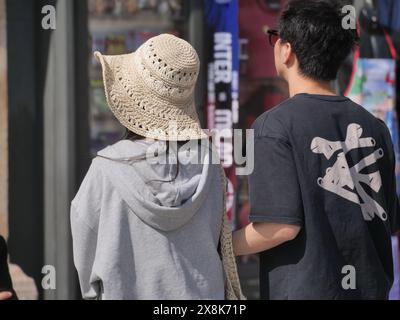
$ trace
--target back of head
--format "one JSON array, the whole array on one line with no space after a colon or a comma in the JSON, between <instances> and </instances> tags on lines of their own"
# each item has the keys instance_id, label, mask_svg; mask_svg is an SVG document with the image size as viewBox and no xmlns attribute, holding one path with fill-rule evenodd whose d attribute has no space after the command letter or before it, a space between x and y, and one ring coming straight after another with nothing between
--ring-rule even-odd
<instances>
[{"instance_id":1,"label":"back of head","mask_svg":"<svg viewBox=\"0 0 400 320\"><path fill-rule=\"evenodd\" d=\"M351 53L358 38L356 29L345 29L343 26L343 20L347 14L342 13L343 4L337 0L290 0L287 5L281 16L279 27L279 33L281 41L290 43L291 47L297 58L299 65L299 71L303 76L319 81L329 81L335 79L340 66L347 56Z\"/></svg>"}]
</instances>

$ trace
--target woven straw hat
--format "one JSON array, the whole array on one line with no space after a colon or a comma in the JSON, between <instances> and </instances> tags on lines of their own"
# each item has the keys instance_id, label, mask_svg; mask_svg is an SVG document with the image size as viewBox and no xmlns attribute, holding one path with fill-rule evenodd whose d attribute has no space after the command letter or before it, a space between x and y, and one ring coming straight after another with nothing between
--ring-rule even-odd
<instances>
[{"instance_id":1,"label":"woven straw hat","mask_svg":"<svg viewBox=\"0 0 400 320\"><path fill-rule=\"evenodd\" d=\"M188 42L169 34L163 34L150 39L135 52L130 54L107 56L95 51L95 55L102 65L106 98L110 109L123 126L135 133L148 138L162 140L181 141L207 138L208 136L201 128L194 102L194 90L198 77L200 64L198 56L195 50Z\"/></svg>"}]
</instances>

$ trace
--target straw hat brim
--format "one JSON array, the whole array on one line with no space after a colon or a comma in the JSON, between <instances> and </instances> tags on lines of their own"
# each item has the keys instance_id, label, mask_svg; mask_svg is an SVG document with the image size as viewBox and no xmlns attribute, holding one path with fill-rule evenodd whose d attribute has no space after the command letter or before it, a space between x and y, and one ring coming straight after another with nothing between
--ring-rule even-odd
<instances>
[{"instance_id":1,"label":"straw hat brim","mask_svg":"<svg viewBox=\"0 0 400 320\"><path fill-rule=\"evenodd\" d=\"M95 56L101 64L102 68L105 93L106 99L109 107L115 116L124 127L137 134L148 138L167 141L182 141L202 139L210 137L201 127L196 111L194 100L194 95L181 104L173 103L156 92L148 88L141 72L137 57L137 52L121 55L113 55L111 56L103 55L99 52L95 52Z\"/></svg>"}]
</instances>

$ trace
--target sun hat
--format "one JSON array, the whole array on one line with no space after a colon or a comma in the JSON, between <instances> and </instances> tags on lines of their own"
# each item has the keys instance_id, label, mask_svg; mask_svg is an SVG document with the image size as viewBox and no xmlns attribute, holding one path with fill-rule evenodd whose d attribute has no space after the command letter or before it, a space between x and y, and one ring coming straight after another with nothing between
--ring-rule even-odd
<instances>
[{"instance_id":1,"label":"sun hat","mask_svg":"<svg viewBox=\"0 0 400 320\"><path fill-rule=\"evenodd\" d=\"M106 97L109 107L121 124L132 132L148 138L168 141L183 141L207 138L208 136L201 127L195 106L194 91L199 72L200 64L198 56L195 50L188 42L170 34L162 34L149 39L133 53L120 55L103 55L98 51L94 53L96 58L101 62Z\"/></svg>"}]
</instances>

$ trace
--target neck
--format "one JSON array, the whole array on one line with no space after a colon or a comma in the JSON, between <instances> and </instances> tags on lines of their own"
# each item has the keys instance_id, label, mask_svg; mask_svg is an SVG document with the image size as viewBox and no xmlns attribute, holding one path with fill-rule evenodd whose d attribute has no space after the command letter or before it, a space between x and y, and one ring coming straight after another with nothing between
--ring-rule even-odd
<instances>
[{"instance_id":1,"label":"neck","mask_svg":"<svg viewBox=\"0 0 400 320\"><path fill-rule=\"evenodd\" d=\"M336 94L332 88L330 82L321 81L317 81L299 76L296 75L295 77L289 77L288 82L289 86L289 90L290 98L298 94L304 93L308 94L325 95L335 96Z\"/></svg>"}]
</instances>

